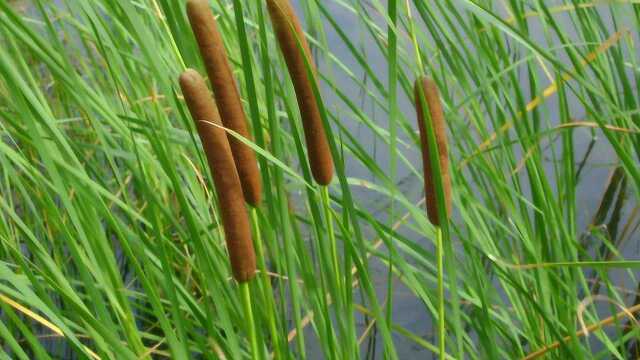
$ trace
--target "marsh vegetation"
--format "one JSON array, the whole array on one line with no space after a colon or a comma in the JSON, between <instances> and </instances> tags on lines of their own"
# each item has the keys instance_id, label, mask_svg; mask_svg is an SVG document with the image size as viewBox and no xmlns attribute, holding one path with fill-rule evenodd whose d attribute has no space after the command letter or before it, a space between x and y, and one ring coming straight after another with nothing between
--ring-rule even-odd
<instances>
[{"instance_id":1,"label":"marsh vegetation","mask_svg":"<svg viewBox=\"0 0 640 360\"><path fill-rule=\"evenodd\" d=\"M191 11L184 0L41 0L19 1L0 0L0 359L138 359L142 358L211 359L379 359L437 358L446 359L626 359L640 356L639 199L640 191L639 5L637 1L465 0L192 1Z\"/></svg>"}]
</instances>

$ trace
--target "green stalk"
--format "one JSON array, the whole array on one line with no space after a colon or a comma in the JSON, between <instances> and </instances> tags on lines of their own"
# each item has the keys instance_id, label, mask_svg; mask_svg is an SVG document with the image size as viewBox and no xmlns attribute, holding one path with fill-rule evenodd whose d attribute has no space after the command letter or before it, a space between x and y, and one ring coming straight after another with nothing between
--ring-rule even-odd
<instances>
[{"instance_id":1,"label":"green stalk","mask_svg":"<svg viewBox=\"0 0 640 360\"><path fill-rule=\"evenodd\" d=\"M389 210L389 226L393 225L394 221L395 201L396 197L395 195L396 189L395 185L397 169L397 135L398 108L397 93L398 74L397 63L398 59L397 50L397 18L398 8L396 0L389 0L388 5L388 15L390 20L387 31L388 35L388 78L389 125L390 139L389 143L390 161L390 182L391 196ZM392 317L393 309L393 294L394 290L393 281L393 261L391 261L391 251L389 251L389 259L387 275L387 290L386 301L387 299L386 313L387 325L390 327L393 321Z\"/></svg>"},{"instance_id":2,"label":"green stalk","mask_svg":"<svg viewBox=\"0 0 640 360\"><path fill-rule=\"evenodd\" d=\"M446 355L446 339L445 316L445 302L444 279L444 269L443 262L444 258L442 230L438 225L436 228L436 250L437 272L438 303L438 329L439 359L445 359Z\"/></svg>"},{"instance_id":3,"label":"green stalk","mask_svg":"<svg viewBox=\"0 0 640 360\"><path fill-rule=\"evenodd\" d=\"M351 334L348 333L345 318L340 314L345 308L343 288L343 282L340 273L339 258L337 250L337 242L335 234L330 202L329 186L321 186L320 190L323 213L326 223L329 243L331 274L330 281L334 298L336 319L340 327L340 332L344 337L337 337L338 343L344 344L344 340L349 340ZM334 355L339 358L347 355L349 350L345 345L335 347ZM323 246L319 241L318 245ZM327 324L332 323L328 320ZM340 352L341 348L344 352Z\"/></svg>"},{"instance_id":4,"label":"green stalk","mask_svg":"<svg viewBox=\"0 0 640 360\"><path fill-rule=\"evenodd\" d=\"M252 359L258 359L258 355L259 353L254 321L252 309L251 295L249 287L249 282L243 282L239 284L240 287L245 319L251 347L251 353Z\"/></svg>"},{"instance_id":5,"label":"green stalk","mask_svg":"<svg viewBox=\"0 0 640 360\"><path fill-rule=\"evenodd\" d=\"M328 186L321 186L321 196L324 214L326 219L327 229L328 234L329 238L329 245L332 259L332 264L335 284L338 286L337 293L341 294L342 284L339 269L339 258L337 252L337 243L334 231L334 226L331 214L330 199L329 193Z\"/></svg>"}]
</instances>

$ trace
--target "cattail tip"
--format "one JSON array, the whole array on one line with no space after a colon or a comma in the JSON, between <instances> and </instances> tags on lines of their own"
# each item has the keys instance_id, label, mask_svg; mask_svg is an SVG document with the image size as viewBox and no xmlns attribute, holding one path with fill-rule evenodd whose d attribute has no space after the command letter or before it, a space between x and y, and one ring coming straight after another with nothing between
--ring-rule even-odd
<instances>
[{"instance_id":1,"label":"cattail tip","mask_svg":"<svg viewBox=\"0 0 640 360\"><path fill-rule=\"evenodd\" d=\"M187 11L192 10L203 8L209 8L209 4L207 0L187 0L186 5Z\"/></svg>"},{"instance_id":2,"label":"cattail tip","mask_svg":"<svg viewBox=\"0 0 640 360\"><path fill-rule=\"evenodd\" d=\"M184 72L180 74L179 79L180 85L182 86L186 86L190 85L195 84L200 76L196 70L189 68L187 68Z\"/></svg>"}]
</instances>

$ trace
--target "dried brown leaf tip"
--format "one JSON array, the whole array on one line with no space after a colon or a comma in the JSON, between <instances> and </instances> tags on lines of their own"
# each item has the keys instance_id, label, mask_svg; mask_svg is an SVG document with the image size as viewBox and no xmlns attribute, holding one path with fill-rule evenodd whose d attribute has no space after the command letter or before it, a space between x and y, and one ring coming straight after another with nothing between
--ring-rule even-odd
<instances>
[{"instance_id":1,"label":"dried brown leaf tip","mask_svg":"<svg viewBox=\"0 0 640 360\"><path fill-rule=\"evenodd\" d=\"M311 55L310 49L295 11L288 0L267 0L267 6L274 31L279 45L282 52L295 89L297 99L302 119L311 170L316 182L321 185L327 185L331 182L333 175L333 161L322 122L317 102L313 91L312 80L308 75L306 61L310 66L315 77L316 70ZM303 51L299 51L301 46Z\"/></svg>"},{"instance_id":2,"label":"dried brown leaf tip","mask_svg":"<svg viewBox=\"0 0 640 360\"><path fill-rule=\"evenodd\" d=\"M195 124L205 152L213 179L219 203L219 207L233 274L235 279L239 282L245 282L254 277L256 266L256 260L251 235L251 230L239 176L236 168L226 132L222 127L219 113L206 85L205 80L194 70L188 68L180 77L179 82L188 107Z\"/></svg>"},{"instance_id":3,"label":"dried brown leaf tip","mask_svg":"<svg viewBox=\"0 0 640 360\"><path fill-rule=\"evenodd\" d=\"M430 158L425 121L431 121L433 131L434 131L439 156L439 160L446 203L444 207L447 211L446 218L451 214L451 188L447 147L446 126L438 89L434 81L424 77L416 81L414 89L418 120L417 120L420 134L424 176L427 213L430 221L438 227L441 223L441 217L438 216L438 211L433 167L431 163ZM426 103L429 116L426 116L425 109L423 109L423 102Z\"/></svg>"},{"instance_id":4,"label":"dried brown leaf tip","mask_svg":"<svg viewBox=\"0 0 640 360\"><path fill-rule=\"evenodd\" d=\"M240 96L227 56L222 37L218 29L216 20L207 0L188 0L187 5L187 14L193 31L199 47L200 53L209 77L224 126L234 131L245 138L251 140ZM228 138L234 159L240 178L245 199L251 206L258 206L261 200L261 177L253 149L229 134Z\"/></svg>"}]
</instances>

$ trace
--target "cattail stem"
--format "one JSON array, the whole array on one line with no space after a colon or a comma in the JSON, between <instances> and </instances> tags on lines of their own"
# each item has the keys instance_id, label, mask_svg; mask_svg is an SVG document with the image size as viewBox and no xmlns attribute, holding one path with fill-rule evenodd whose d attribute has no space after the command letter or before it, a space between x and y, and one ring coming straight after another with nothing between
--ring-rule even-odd
<instances>
[{"instance_id":1,"label":"cattail stem","mask_svg":"<svg viewBox=\"0 0 640 360\"><path fill-rule=\"evenodd\" d=\"M216 20L206 0L188 0L187 5L187 12L190 23L199 47L200 52L212 86L214 95L224 126L232 130L247 139L251 140L240 96L227 56L222 37L218 29ZM247 203L253 206L258 206L261 200L261 178L254 151L248 146L231 135L228 135L228 139Z\"/></svg>"},{"instance_id":2,"label":"cattail stem","mask_svg":"<svg viewBox=\"0 0 640 360\"><path fill-rule=\"evenodd\" d=\"M444 258L443 243L443 235L442 230L438 225L436 228L436 248L437 270L437 282L438 304L437 308L438 310L438 330L439 358L444 359L447 357L446 352L446 338L445 315L445 301L444 278L444 266L443 262Z\"/></svg>"},{"instance_id":3,"label":"cattail stem","mask_svg":"<svg viewBox=\"0 0 640 360\"><path fill-rule=\"evenodd\" d=\"M244 313L247 325L251 349L252 358L255 359L259 358L258 345L254 322L252 307L251 296L248 282L244 282L240 283L240 287Z\"/></svg>"},{"instance_id":4,"label":"cattail stem","mask_svg":"<svg viewBox=\"0 0 640 360\"><path fill-rule=\"evenodd\" d=\"M324 257L326 263L332 268L321 271L326 275L331 286L331 290L334 294L333 298L335 302L336 314L336 318L343 329L346 329L349 317L347 316L341 316L341 310L349 314L353 314L352 310L348 312L349 308L345 302L344 295L344 291L351 291L350 287L347 289L344 284L343 277L341 277L340 266L337 248L337 243L335 233L328 186L322 186L320 193L324 217L326 222L326 232L328 236L329 249L329 254L324 251L324 242L318 244L320 251L320 255ZM329 347L337 351L343 350L347 351L347 349L341 349L330 340ZM347 357L344 353L338 352L338 358ZM332 330L330 337L333 339L334 335Z\"/></svg>"},{"instance_id":5,"label":"cattail stem","mask_svg":"<svg viewBox=\"0 0 640 360\"><path fill-rule=\"evenodd\" d=\"M233 274L235 279L240 283L248 281L254 277L256 266L255 254L251 237L251 230L239 177L236 169L226 133L222 127L220 117L215 104L210 96L204 79L194 70L188 69L180 77L180 84L191 115L195 122L209 165L218 197L219 207Z\"/></svg>"},{"instance_id":6,"label":"cattail stem","mask_svg":"<svg viewBox=\"0 0 640 360\"><path fill-rule=\"evenodd\" d=\"M288 0L267 0L267 5L273 28L294 86L302 120L308 152L309 161L312 173L316 182L321 185L327 185L331 182L333 175L333 162L322 121L318 104L313 89L313 83L316 71L314 62L312 61L310 49L297 16L292 6Z\"/></svg>"},{"instance_id":7,"label":"cattail stem","mask_svg":"<svg viewBox=\"0 0 640 360\"><path fill-rule=\"evenodd\" d=\"M323 209L327 227L327 231L329 238L329 244L333 275L333 280L338 289L342 289L342 283L340 275L339 266L339 259L337 249L337 242L335 237L333 220L331 214L330 199L329 190L327 186L323 186L321 190L321 194Z\"/></svg>"},{"instance_id":8,"label":"cattail stem","mask_svg":"<svg viewBox=\"0 0 640 360\"><path fill-rule=\"evenodd\" d=\"M415 94L422 153L427 212L429 219L435 226L439 226L448 219L451 212L451 186L450 181L445 120L437 86L431 79L421 78L416 81L415 88ZM429 139L432 135L435 139L437 153L432 153L429 144ZM441 180L443 195L441 199L436 185L438 175ZM439 213L438 208L443 208L443 214ZM423 109L426 104L428 113Z\"/></svg>"}]
</instances>

